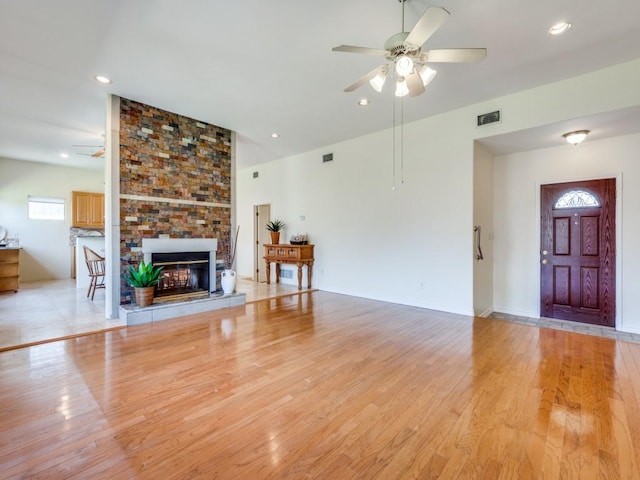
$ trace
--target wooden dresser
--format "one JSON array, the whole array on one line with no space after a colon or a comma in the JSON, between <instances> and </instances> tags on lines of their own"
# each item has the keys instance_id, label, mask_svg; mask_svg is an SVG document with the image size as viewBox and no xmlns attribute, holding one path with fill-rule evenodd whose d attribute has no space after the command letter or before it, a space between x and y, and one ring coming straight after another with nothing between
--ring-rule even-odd
<instances>
[{"instance_id":1,"label":"wooden dresser","mask_svg":"<svg viewBox=\"0 0 640 480\"><path fill-rule=\"evenodd\" d=\"M271 262L276 264L276 283L280 282L280 264L295 264L298 268L298 289L302 289L302 267L307 264L307 272L308 288L311 288L312 278L312 271L314 260L314 245L299 245L277 244L264 244L265 251L266 275L267 283L270 283L270 278L271 274L270 267Z\"/></svg>"},{"instance_id":2,"label":"wooden dresser","mask_svg":"<svg viewBox=\"0 0 640 480\"><path fill-rule=\"evenodd\" d=\"M20 248L0 247L0 291L12 291L17 292L19 287L19 274L20 252Z\"/></svg>"}]
</instances>

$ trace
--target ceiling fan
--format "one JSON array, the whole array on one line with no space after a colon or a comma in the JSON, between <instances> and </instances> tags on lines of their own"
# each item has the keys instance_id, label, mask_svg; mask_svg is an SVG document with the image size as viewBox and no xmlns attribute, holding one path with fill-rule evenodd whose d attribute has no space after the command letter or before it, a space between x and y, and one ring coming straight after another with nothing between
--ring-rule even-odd
<instances>
[{"instance_id":1,"label":"ceiling fan","mask_svg":"<svg viewBox=\"0 0 640 480\"><path fill-rule=\"evenodd\" d=\"M402 5L402 31L390 37L384 44L384 50L358 46L342 45L334 47L332 51L362 54L385 57L389 63L380 66L365 75L343 90L350 93L368 81L376 91L380 92L390 72L395 72L397 78L395 95L401 97L408 94L413 97L421 95L425 91L425 87L432 81L437 72L431 68L429 64L442 62L455 63L469 63L478 62L485 58L487 53L485 48L457 48L426 50L422 51L422 46L443 24L450 14L447 10L441 7L428 7L410 32L404 32L404 3L408 0L398 0Z\"/></svg>"},{"instance_id":2,"label":"ceiling fan","mask_svg":"<svg viewBox=\"0 0 640 480\"><path fill-rule=\"evenodd\" d=\"M91 153L83 152L77 152L78 155L91 156L89 157L98 158L103 157L105 153L105 149L103 145L72 145L72 147L86 148L91 149L97 149L95 148L99 149Z\"/></svg>"}]
</instances>

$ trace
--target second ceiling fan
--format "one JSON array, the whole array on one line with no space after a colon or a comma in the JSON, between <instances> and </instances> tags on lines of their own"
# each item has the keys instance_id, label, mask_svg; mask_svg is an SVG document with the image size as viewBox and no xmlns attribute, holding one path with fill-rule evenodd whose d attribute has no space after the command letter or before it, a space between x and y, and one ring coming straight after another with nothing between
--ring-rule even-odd
<instances>
[{"instance_id":1,"label":"second ceiling fan","mask_svg":"<svg viewBox=\"0 0 640 480\"><path fill-rule=\"evenodd\" d=\"M390 37L384 44L384 50L371 48L346 45L335 46L332 50L338 52L357 53L376 56L386 57L389 63L379 66L344 89L345 92L351 92L368 82L376 91L380 92L389 74L395 72L397 77L395 95L401 97L408 94L415 97L422 94L437 72L430 67L430 63L471 63L478 62L485 58L487 53L485 48L456 48L427 50L423 51L422 46L442 25L450 15L448 11L441 7L428 7L410 32L404 32L404 4L407 0L399 0L402 4L402 31Z\"/></svg>"}]
</instances>

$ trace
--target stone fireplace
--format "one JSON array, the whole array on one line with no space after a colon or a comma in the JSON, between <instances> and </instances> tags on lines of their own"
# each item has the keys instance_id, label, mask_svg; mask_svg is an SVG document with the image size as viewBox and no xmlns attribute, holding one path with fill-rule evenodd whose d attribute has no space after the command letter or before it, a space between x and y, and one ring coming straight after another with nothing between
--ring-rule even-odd
<instances>
[{"instance_id":1,"label":"stone fireplace","mask_svg":"<svg viewBox=\"0 0 640 480\"><path fill-rule=\"evenodd\" d=\"M144 238L142 242L142 251L145 262L164 267L157 287L155 296L157 301L164 301L207 297L215 291L217 239L210 238L194 239L150 239Z\"/></svg>"},{"instance_id":2,"label":"stone fireplace","mask_svg":"<svg viewBox=\"0 0 640 480\"><path fill-rule=\"evenodd\" d=\"M161 242L158 253L189 252L211 252L208 267L209 292L216 290L215 257L216 248L228 252L231 227L232 200L231 202L233 131L123 98L118 98L118 130L120 145L113 151L119 155L119 215L120 275L125 274L129 266L137 264L141 260L152 261L150 247L143 248L143 238ZM197 279L199 285L207 271L193 267L188 273L184 268L165 276L165 283L182 288ZM133 290L121 279L119 305L133 304ZM215 241L212 245L165 247L162 242L187 242Z\"/></svg>"}]
</instances>

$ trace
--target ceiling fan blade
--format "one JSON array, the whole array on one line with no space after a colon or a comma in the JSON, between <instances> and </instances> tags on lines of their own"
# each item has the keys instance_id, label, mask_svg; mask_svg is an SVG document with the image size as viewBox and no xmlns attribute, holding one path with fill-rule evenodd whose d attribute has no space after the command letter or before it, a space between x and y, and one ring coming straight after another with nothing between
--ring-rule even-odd
<instances>
[{"instance_id":1,"label":"ceiling fan blade","mask_svg":"<svg viewBox=\"0 0 640 480\"><path fill-rule=\"evenodd\" d=\"M425 90L422 79L417 71L414 69L413 73L412 73L406 78L406 82L410 97L415 97L421 95Z\"/></svg>"},{"instance_id":2,"label":"ceiling fan blade","mask_svg":"<svg viewBox=\"0 0 640 480\"><path fill-rule=\"evenodd\" d=\"M351 92L358 88L372 79L378 74L384 72L386 66L382 65L368 73L363 76L355 82L344 89L344 92Z\"/></svg>"},{"instance_id":3,"label":"ceiling fan blade","mask_svg":"<svg viewBox=\"0 0 640 480\"><path fill-rule=\"evenodd\" d=\"M385 56L389 55L389 52L385 50L375 49L366 47L362 47L346 45L341 45L333 48L332 47L332 51L341 52L352 53L356 53L369 55L376 56Z\"/></svg>"},{"instance_id":4,"label":"ceiling fan blade","mask_svg":"<svg viewBox=\"0 0 640 480\"><path fill-rule=\"evenodd\" d=\"M437 49L424 52L422 53L426 55L427 62L434 63L444 62L455 63L473 63L481 61L486 57L487 51L485 48L454 48L452 49Z\"/></svg>"},{"instance_id":5,"label":"ceiling fan blade","mask_svg":"<svg viewBox=\"0 0 640 480\"><path fill-rule=\"evenodd\" d=\"M450 14L447 10L441 7L428 7L411 31L405 40L405 42L414 46L419 47L423 45L429 37L433 35L442 25L446 21Z\"/></svg>"}]
</instances>

